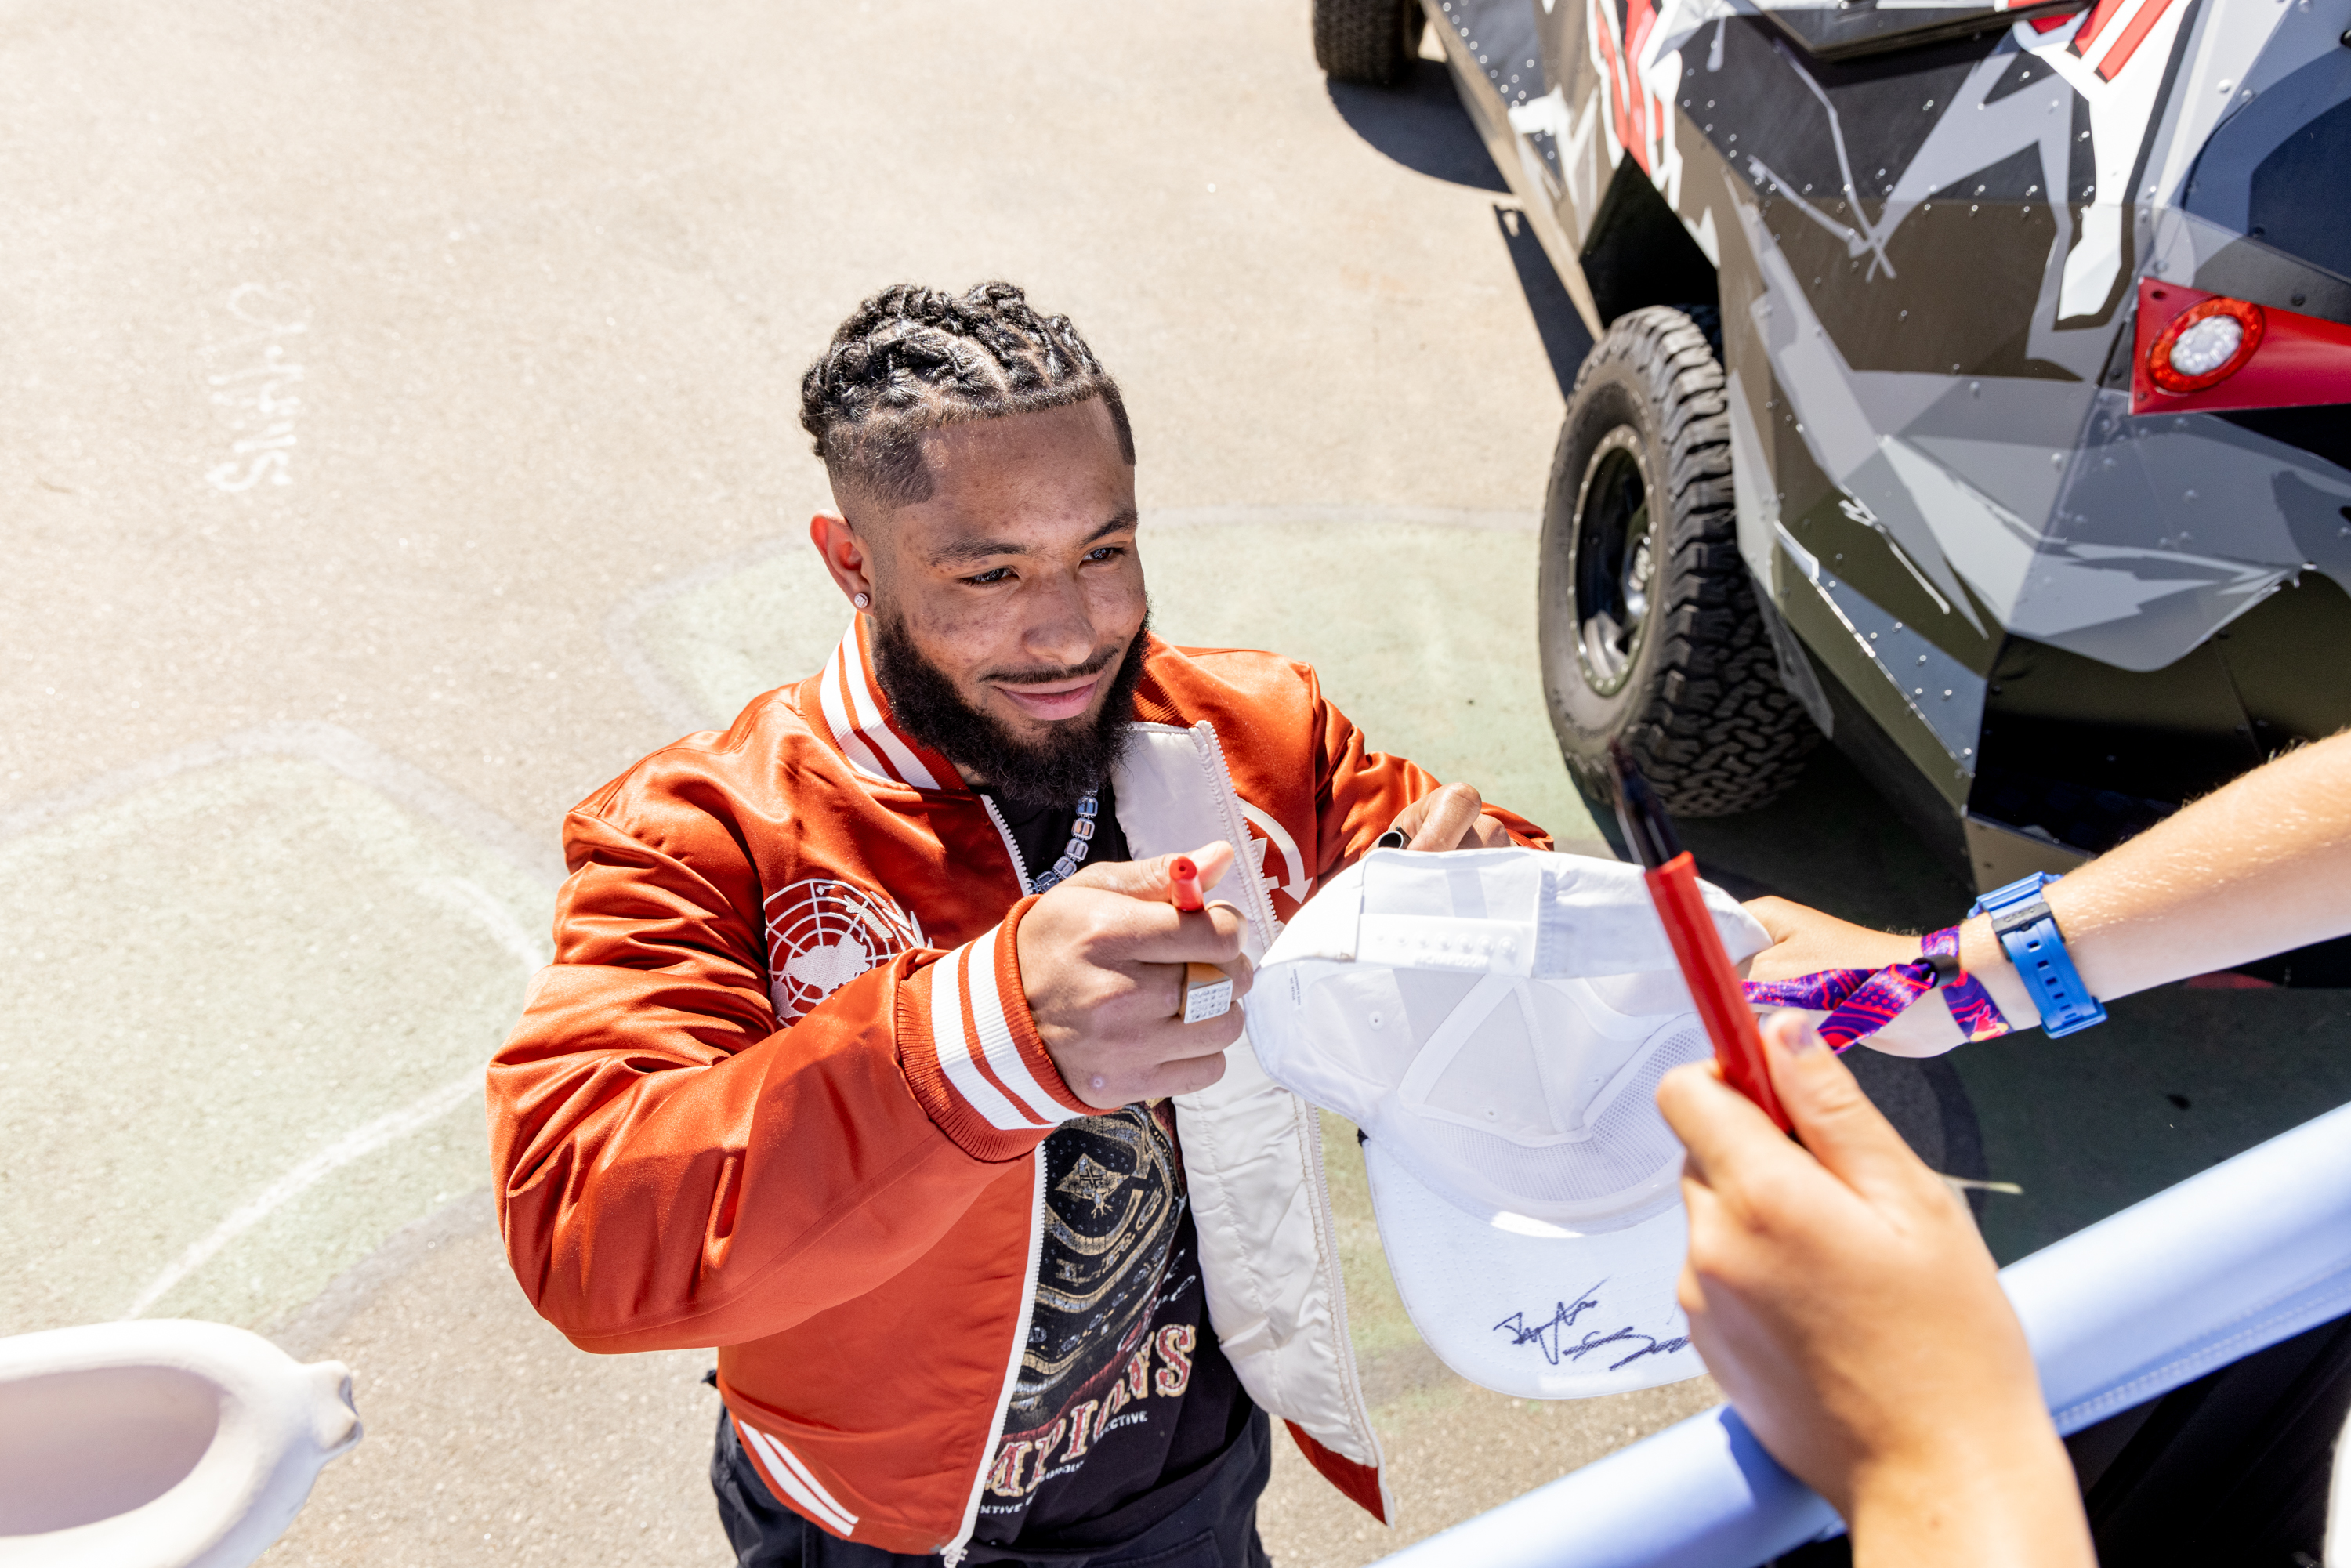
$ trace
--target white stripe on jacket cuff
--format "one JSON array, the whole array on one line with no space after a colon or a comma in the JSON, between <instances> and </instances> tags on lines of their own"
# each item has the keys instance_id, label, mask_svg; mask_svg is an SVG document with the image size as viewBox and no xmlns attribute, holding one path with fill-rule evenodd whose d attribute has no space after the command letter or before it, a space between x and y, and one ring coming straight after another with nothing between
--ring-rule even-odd
<instances>
[{"instance_id":1,"label":"white stripe on jacket cuff","mask_svg":"<svg viewBox=\"0 0 2351 1568\"><path fill-rule=\"evenodd\" d=\"M991 1125L1002 1131L1037 1131L1083 1113L1068 1108L1043 1089L1020 1056L1008 1022L1004 1019L994 973L995 948L1000 927L943 957L932 969L931 1019L934 1046L942 1071L956 1092ZM974 1040L964 1025L964 1001L968 998L980 1038Z\"/></svg>"},{"instance_id":2,"label":"white stripe on jacket cuff","mask_svg":"<svg viewBox=\"0 0 2351 1568\"><path fill-rule=\"evenodd\" d=\"M998 925L971 944L968 985L973 1005L972 1010L987 1064L1013 1094L1037 1110L1044 1120L1056 1124L1084 1113L1068 1109L1039 1082L1019 1051L1004 1011L998 986L995 951L1004 928Z\"/></svg>"}]
</instances>

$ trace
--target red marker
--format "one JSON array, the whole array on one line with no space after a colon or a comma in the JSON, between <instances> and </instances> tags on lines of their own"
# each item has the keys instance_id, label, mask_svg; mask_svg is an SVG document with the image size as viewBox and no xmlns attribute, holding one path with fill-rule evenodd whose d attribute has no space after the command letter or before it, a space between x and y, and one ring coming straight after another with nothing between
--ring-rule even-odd
<instances>
[{"instance_id":1,"label":"red marker","mask_svg":"<svg viewBox=\"0 0 2351 1568\"><path fill-rule=\"evenodd\" d=\"M1178 912L1199 912L1205 908L1205 900L1199 884L1197 867L1188 856L1177 855L1173 858L1169 866L1171 887L1170 902Z\"/></svg>"},{"instance_id":2,"label":"red marker","mask_svg":"<svg viewBox=\"0 0 2351 1568\"><path fill-rule=\"evenodd\" d=\"M1694 1002L1713 1045L1723 1080L1755 1103L1783 1132L1793 1130L1772 1086L1755 1017L1699 891L1693 856L1680 849L1666 812L1620 744L1612 744L1609 754L1620 826L1645 868L1646 884Z\"/></svg>"}]
</instances>

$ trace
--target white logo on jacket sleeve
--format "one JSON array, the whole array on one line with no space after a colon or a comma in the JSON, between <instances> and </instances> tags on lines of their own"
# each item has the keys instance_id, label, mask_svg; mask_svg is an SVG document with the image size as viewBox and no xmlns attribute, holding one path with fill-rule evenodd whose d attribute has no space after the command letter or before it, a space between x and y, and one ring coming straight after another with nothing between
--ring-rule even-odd
<instances>
[{"instance_id":1,"label":"white logo on jacket sleeve","mask_svg":"<svg viewBox=\"0 0 2351 1568\"><path fill-rule=\"evenodd\" d=\"M792 1024L820 1004L833 991L898 952L925 945L919 921L883 894L832 880L812 879L791 883L768 897L766 910L770 995L779 1026Z\"/></svg>"}]
</instances>

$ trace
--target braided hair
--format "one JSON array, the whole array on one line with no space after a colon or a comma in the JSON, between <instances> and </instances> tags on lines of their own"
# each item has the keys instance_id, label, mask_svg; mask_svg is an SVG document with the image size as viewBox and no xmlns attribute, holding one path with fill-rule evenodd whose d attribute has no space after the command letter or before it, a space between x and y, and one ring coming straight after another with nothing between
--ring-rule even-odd
<instances>
[{"instance_id":1,"label":"braided hair","mask_svg":"<svg viewBox=\"0 0 2351 1568\"><path fill-rule=\"evenodd\" d=\"M922 501L933 493L921 449L922 433L954 423L1061 407L1100 397L1110 413L1125 463L1135 463L1132 433L1117 387L1067 317L1040 315L1011 283L987 281L960 296L912 285L896 285L864 301L835 332L826 350L803 375L801 419L839 491L852 487L895 505Z\"/></svg>"}]
</instances>

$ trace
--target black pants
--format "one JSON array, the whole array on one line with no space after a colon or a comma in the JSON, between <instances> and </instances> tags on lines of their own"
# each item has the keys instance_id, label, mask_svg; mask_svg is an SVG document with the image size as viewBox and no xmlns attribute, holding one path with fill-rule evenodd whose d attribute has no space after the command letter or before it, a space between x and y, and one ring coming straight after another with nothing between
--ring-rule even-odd
<instances>
[{"instance_id":1,"label":"black pants","mask_svg":"<svg viewBox=\"0 0 2351 1568\"><path fill-rule=\"evenodd\" d=\"M1270 1478L1271 1444L1269 1421L1261 1411L1252 1414L1249 1430L1220 1463L1218 1474L1200 1494L1142 1536L1118 1546L1087 1551L1041 1552L1022 1558L976 1542L965 1561L967 1565L1016 1563L1033 1568L1272 1568L1256 1531L1256 1504ZM710 1474L720 1517L741 1568L935 1568L938 1556L902 1554L833 1536L776 1500L745 1453L731 1421L722 1410Z\"/></svg>"}]
</instances>

